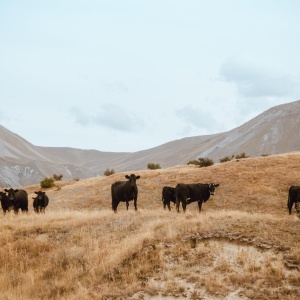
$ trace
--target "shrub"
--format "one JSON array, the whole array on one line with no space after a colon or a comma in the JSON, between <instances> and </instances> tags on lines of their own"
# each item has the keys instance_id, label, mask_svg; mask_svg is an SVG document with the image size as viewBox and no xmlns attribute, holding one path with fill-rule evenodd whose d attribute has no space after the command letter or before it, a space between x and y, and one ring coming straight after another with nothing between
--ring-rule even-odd
<instances>
[{"instance_id":1,"label":"shrub","mask_svg":"<svg viewBox=\"0 0 300 300\"><path fill-rule=\"evenodd\" d=\"M161 168L160 164L148 163L147 168L150 170L161 169Z\"/></svg>"},{"instance_id":2,"label":"shrub","mask_svg":"<svg viewBox=\"0 0 300 300\"><path fill-rule=\"evenodd\" d=\"M210 166L214 164L213 160L208 158L198 158L198 160L193 160L188 162L188 165L191 164L201 167L205 167Z\"/></svg>"},{"instance_id":3,"label":"shrub","mask_svg":"<svg viewBox=\"0 0 300 300\"><path fill-rule=\"evenodd\" d=\"M220 161L220 163L231 161L234 157L234 156L233 154L230 158L230 156L226 156L222 158L218 161Z\"/></svg>"},{"instance_id":4,"label":"shrub","mask_svg":"<svg viewBox=\"0 0 300 300\"><path fill-rule=\"evenodd\" d=\"M62 179L63 175L64 174L56 175L58 174L53 174L53 179L57 181L60 181Z\"/></svg>"},{"instance_id":5,"label":"shrub","mask_svg":"<svg viewBox=\"0 0 300 300\"><path fill-rule=\"evenodd\" d=\"M208 158L198 158L199 162L200 162L199 166L201 167L205 167L210 166L214 164L213 160Z\"/></svg>"},{"instance_id":6,"label":"shrub","mask_svg":"<svg viewBox=\"0 0 300 300\"><path fill-rule=\"evenodd\" d=\"M192 160L187 163L189 165L194 165L199 166L200 162L197 160Z\"/></svg>"},{"instance_id":7,"label":"shrub","mask_svg":"<svg viewBox=\"0 0 300 300\"><path fill-rule=\"evenodd\" d=\"M52 178L47 178L47 177L43 179L40 183L41 188L50 188L54 186L54 179Z\"/></svg>"},{"instance_id":8,"label":"shrub","mask_svg":"<svg viewBox=\"0 0 300 300\"><path fill-rule=\"evenodd\" d=\"M245 152L243 152L235 156L236 159L248 158L249 156L246 155Z\"/></svg>"},{"instance_id":9,"label":"shrub","mask_svg":"<svg viewBox=\"0 0 300 300\"><path fill-rule=\"evenodd\" d=\"M115 174L115 170L113 169L110 170L108 167L104 172L105 177L106 176L109 176Z\"/></svg>"}]
</instances>

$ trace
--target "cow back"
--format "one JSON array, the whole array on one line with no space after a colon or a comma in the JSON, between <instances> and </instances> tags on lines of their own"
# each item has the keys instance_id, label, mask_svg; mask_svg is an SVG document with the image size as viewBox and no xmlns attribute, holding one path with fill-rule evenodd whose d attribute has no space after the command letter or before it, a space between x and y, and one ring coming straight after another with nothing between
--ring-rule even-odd
<instances>
[{"instance_id":1,"label":"cow back","mask_svg":"<svg viewBox=\"0 0 300 300\"><path fill-rule=\"evenodd\" d=\"M188 184L189 194L191 201L197 201L201 200L205 201L209 199L210 195L209 188L208 184L202 184L200 183L196 184Z\"/></svg>"},{"instance_id":2,"label":"cow back","mask_svg":"<svg viewBox=\"0 0 300 300\"><path fill-rule=\"evenodd\" d=\"M14 201L14 205L20 207L20 208L24 208L28 207L28 195L26 191L21 189L15 193Z\"/></svg>"}]
</instances>

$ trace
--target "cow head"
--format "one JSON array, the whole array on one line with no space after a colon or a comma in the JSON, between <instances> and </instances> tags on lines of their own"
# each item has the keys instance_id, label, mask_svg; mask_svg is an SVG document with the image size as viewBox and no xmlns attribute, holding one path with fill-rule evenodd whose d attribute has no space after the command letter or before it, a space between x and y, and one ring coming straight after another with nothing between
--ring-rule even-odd
<instances>
[{"instance_id":1,"label":"cow head","mask_svg":"<svg viewBox=\"0 0 300 300\"><path fill-rule=\"evenodd\" d=\"M131 174L129 177L129 175L125 175L125 179L126 178L129 180L130 184L130 186L135 186L136 184L136 180L137 180L141 177L138 175L136 176L135 174Z\"/></svg>"},{"instance_id":2,"label":"cow head","mask_svg":"<svg viewBox=\"0 0 300 300\"><path fill-rule=\"evenodd\" d=\"M45 194L45 192L39 191L37 191L39 192L35 191L35 194L37 194L37 197L36 198L40 200L42 200Z\"/></svg>"},{"instance_id":3,"label":"cow head","mask_svg":"<svg viewBox=\"0 0 300 300\"><path fill-rule=\"evenodd\" d=\"M215 191L215 188L219 186L219 184L210 183L208 186L209 188L210 195L214 195Z\"/></svg>"},{"instance_id":4,"label":"cow head","mask_svg":"<svg viewBox=\"0 0 300 300\"><path fill-rule=\"evenodd\" d=\"M5 192L9 193L8 194L9 201L10 199L11 201L14 200L15 196L15 192L16 193L20 190L16 189L15 190L11 188L9 189L5 189Z\"/></svg>"}]
</instances>

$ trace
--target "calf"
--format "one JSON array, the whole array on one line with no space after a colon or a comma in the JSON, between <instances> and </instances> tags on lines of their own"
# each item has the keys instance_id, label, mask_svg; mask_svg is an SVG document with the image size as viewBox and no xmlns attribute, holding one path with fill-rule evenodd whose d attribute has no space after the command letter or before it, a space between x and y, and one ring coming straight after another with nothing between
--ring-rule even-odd
<instances>
[{"instance_id":1,"label":"calf","mask_svg":"<svg viewBox=\"0 0 300 300\"><path fill-rule=\"evenodd\" d=\"M167 205L169 211L171 210L170 203L171 202L176 203L176 189L172 187L166 186L164 186L162 190L162 196L163 206L165 210Z\"/></svg>"},{"instance_id":2,"label":"calf","mask_svg":"<svg viewBox=\"0 0 300 300\"><path fill-rule=\"evenodd\" d=\"M37 193L37 191L34 193L38 195L34 198L33 205L34 211L37 213L41 213L39 212L45 213L45 210L48 205L49 201L49 199L45 192L39 191Z\"/></svg>"},{"instance_id":3,"label":"calf","mask_svg":"<svg viewBox=\"0 0 300 300\"><path fill-rule=\"evenodd\" d=\"M18 214L19 209L21 209L23 213L24 212L28 212L28 195L26 191L22 189L15 189L9 188L11 189L5 189L5 193L6 191L8 194L9 201L12 201L15 214Z\"/></svg>"},{"instance_id":4,"label":"calf","mask_svg":"<svg viewBox=\"0 0 300 300\"><path fill-rule=\"evenodd\" d=\"M176 187L176 207L178 213L179 211L180 202L182 205L184 213L186 209L186 205L196 201L198 202L199 213L200 212L202 207L202 203L205 202L204 203L209 199L210 195L214 195L215 189L215 188L219 186L219 184L209 183L211 184L204 184L199 183L195 184L178 184Z\"/></svg>"},{"instance_id":5,"label":"calf","mask_svg":"<svg viewBox=\"0 0 300 300\"><path fill-rule=\"evenodd\" d=\"M5 216L6 212L8 212L13 209L13 203L7 196L5 192L0 192L0 196L1 206L4 214Z\"/></svg>"},{"instance_id":6,"label":"calf","mask_svg":"<svg viewBox=\"0 0 300 300\"><path fill-rule=\"evenodd\" d=\"M290 216L292 212L292 208L295 203L295 208L298 215L300 216L300 186L292 186L289 188L288 199L287 205L289 212Z\"/></svg>"},{"instance_id":7,"label":"calf","mask_svg":"<svg viewBox=\"0 0 300 300\"><path fill-rule=\"evenodd\" d=\"M111 187L112 206L112 210L115 212L117 211L117 208L120 202L126 202L126 207L128 211L129 203L129 201L134 201L134 205L136 212L137 210L137 203L138 189L136 184L136 180L137 180L141 177L138 175L132 174L130 176L125 174L125 178L129 179L126 181L118 181L112 184Z\"/></svg>"}]
</instances>

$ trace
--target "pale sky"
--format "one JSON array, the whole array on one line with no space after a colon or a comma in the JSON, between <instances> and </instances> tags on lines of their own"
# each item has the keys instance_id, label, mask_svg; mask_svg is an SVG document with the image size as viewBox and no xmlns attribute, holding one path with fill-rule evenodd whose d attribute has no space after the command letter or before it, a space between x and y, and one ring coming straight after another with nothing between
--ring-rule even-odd
<instances>
[{"instance_id":1,"label":"pale sky","mask_svg":"<svg viewBox=\"0 0 300 300\"><path fill-rule=\"evenodd\" d=\"M112 0L0 0L0 124L37 146L68 147L114 152L132 152L148 149L179 138L217 133L232 129L271 107L300 99L300 1L295 0Z\"/></svg>"}]
</instances>

